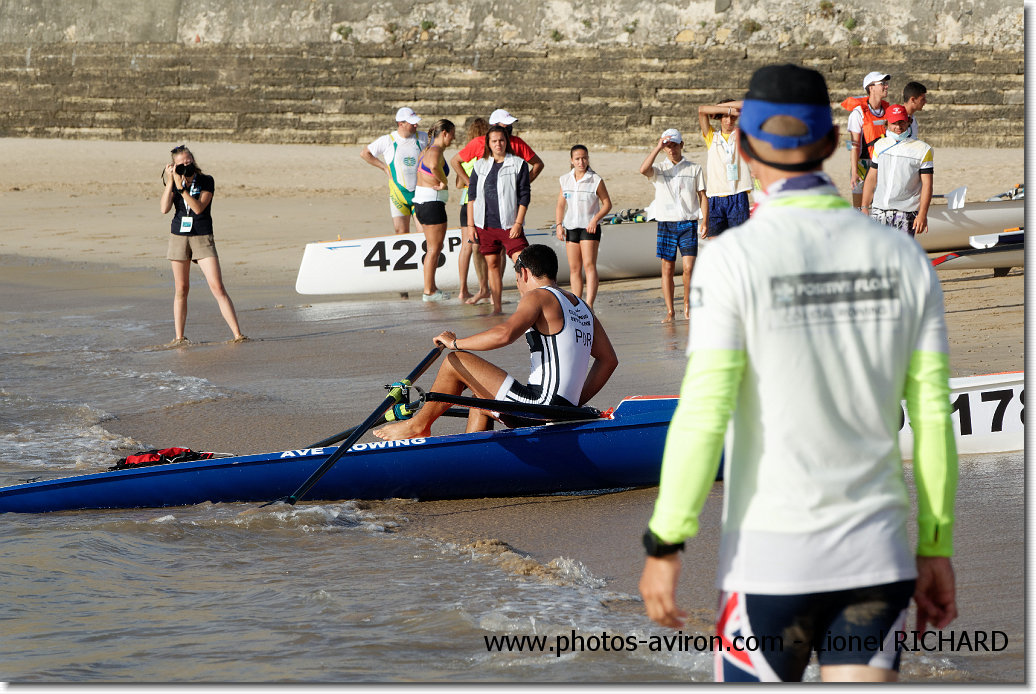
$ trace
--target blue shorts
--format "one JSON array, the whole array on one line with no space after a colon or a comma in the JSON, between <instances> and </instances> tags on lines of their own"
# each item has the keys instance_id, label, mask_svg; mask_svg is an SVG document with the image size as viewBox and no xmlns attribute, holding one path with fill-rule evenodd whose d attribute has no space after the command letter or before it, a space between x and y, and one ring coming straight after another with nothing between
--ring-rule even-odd
<instances>
[{"instance_id":1,"label":"blue shorts","mask_svg":"<svg viewBox=\"0 0 1036 694\"><path fill-rule=\"evenodd\" d=\"M717 236L727 229L741 224L748 220L750 212L749 200L747 190L742 192L727 196L708 197L708 236L713 237Z\"/></svg>"},{"instance_id":2,"label":"blue shorts","mask_svg":"<svg viewBox=\"0 0 1036 694\"><path fill-rule=\"evenodd\" d=\"M854 664L898 671L909 604L914 591L915 580L907 580L894 583L821 593L789 595L767 595L723 592L717 622L717 633L725 647L714 652L716 681L800 681L814 650L821 666Z\"/></svg>"},{"instance_id":3,"label":"blue shorts","mask_svg":"<svg viewBox=\"0 0 1036 694\"><path fill-rule=\"evenodd\" d=\"M698 220L670 222L657 221L656 257L669 261L675 261L677 248L679 248L681 255L693 257L697 255L698 239Z\"/></svg>"}]
</instances>

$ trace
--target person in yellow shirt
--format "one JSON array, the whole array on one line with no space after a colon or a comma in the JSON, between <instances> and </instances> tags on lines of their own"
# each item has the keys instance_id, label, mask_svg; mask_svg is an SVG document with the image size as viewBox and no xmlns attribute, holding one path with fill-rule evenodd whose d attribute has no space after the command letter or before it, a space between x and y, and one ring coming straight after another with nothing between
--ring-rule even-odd
<instances>
[{"instance_id":1,"label":"person in yellow shirt","mask_svg":"<svg viewBox=\"0 0 1036 694\"><path fill-rule=\"evenodd\" d=\"M705 170L706 182L706 193L708 200L709 237L717 236L727 229L742 224L749 218L750 210L749 192L753 186L751 172L738 155L737 148L737 122L743 102L726 99L714 105L701 105L698 111L699 123L707 150L707 158ZM720 126L718 132L712 125L712 118L718 119Z\"/></svg>"}]
</instances>

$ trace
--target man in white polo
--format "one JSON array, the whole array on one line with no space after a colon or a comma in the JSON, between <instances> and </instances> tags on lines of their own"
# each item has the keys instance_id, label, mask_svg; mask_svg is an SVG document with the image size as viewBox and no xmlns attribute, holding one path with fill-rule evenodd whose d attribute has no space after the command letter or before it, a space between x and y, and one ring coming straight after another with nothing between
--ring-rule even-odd
<instances>
[{"instance_id":1,"label":"man in white polo","mask_svg":"<svg viewBox=\"0 0 1036 694\"><path fill-rule=\"evenodd\" d=\"M410 221L413 214L413 197L416 186L417 162L420 152L428 146L427 133L417 133L417 124L421 119L410 107L402 107L396 112L397 131L382 136L361 150L361 159L383 171L389 176L389 200L395 234L410 233Z\"/></svg>"}]
</instances>

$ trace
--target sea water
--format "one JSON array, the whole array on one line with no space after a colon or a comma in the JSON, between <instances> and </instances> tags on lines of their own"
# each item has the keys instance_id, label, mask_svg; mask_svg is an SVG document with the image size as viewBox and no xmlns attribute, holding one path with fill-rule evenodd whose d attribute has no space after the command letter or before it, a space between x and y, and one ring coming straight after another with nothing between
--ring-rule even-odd
<instances>
[{"instance_id":1,"label":"sea water","mask_svg":"<svg viewBox=\"0 0 1036 694\"><path fill-rule=\"evenodd\" d=\"M361 502L347 501L261 509L255 504L209 504L180 508L0 515L0 680L29 683L238 682L569 682L710 681L712 656L693 647L652 648L674 633L649 622L636 595L611 589L609 581L570 557L553 557L541 571L515 571L514 564L478 546L399 532L406 519ZM284 404L340 394L342 383L282 368L249 379L228 362L226 379L197 376L178 350L158 350L156 335L168 335L167 296L153 286L139 296L87 301L70 296L25 300L27 287L8 285L0 301L0 484L102 470L130 451L177 442L138 440L114 433L117 416L140 410L160 412L207 403L233 408L241 399L262 396ZM914 653L905 658L904 676L911 679L1019 681L1023 677L1021 612L1022 454L970 458L962 463L962 498L958 573L972 613L962 613L960 629L1004 629L1012 640L1009 654ZM376 334L385 318L384 304L370 301L285 308L275 314L244 313L253 328L262 325L271 343L320 335L344 343ZM223 329L218 317L199 320L213 332ZM201 286L194 301L211 301Z\"/></svg>"}]
</instances>

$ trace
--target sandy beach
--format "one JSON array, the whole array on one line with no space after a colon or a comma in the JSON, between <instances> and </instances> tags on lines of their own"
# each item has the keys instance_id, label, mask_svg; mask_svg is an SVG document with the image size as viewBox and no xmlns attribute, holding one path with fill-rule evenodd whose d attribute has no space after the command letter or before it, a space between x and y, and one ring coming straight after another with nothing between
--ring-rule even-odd
<instances>
[{"instance_id":1,"label":"sandy beach","mask_svg":"<svg viewBox=\"0 0 1036 694\"><path fill-rule=\"evenodd\" d=\"M13 165L0 168L0 269L9 291L5 301L58 316L82 306L134 298L141 312L166 327L152 335L110 334L110 339L152 366L211 382L240 395L180 407L163 405L116 413L105 429L150 446L173 445L239 453L284 449L311 442L355 424L379 401L385 379L405 374L431 347L431 337L444 328L468 335L492 325L488 306L436 305L385 297L301 297L293 288L305 243L391 233L382 174L360 160L359 147L188 143L204 171L216 178L213 218L224 278L250 342L234 346L198 270L194 268L186 334L197 344L187 349L159 349L172 338L172 278L165 251L170 219L159 214L160 175L172 143L0 139L0 150ZM563 556L581 561L613 591L634 595L643 555L637 540L650 515L655 489L602 496L429 502L392 501L369 504L381 514L400 517L400 532L464 543L514 572L550 577L552 560ZM662 308L657 278L603 283L597 310L620 354L620 369L592 404L604 410L626 395L676 393L683 372L687 322L659 326ZM1024 270L1014 269L1008 277L994 278L988 269L942 273L950 338L952 376L1024 369ZM969 203L1003 192L1024 181L1023 150L936 150L936 193L967 185ZM722 489L717 485L705 508L699 549L688 561L681 596L700 630L707 630L714 601L713 583ZM606 179L616 209L644 207L651 199L651 187L636 171L650 144L643 152L591 152L591 166ZM529 220L536 228L552 220L558 177L567 170L567 151L546 151L544 173L534 184ZM524 372L528 358L519 344L489 358L513 372ZM842 149L826 166L845 195L849 157ZM978 557L963 557L957 571L982 570ZM958 517L985 513L963 499ZM505 313L518 298L513 290L505 293ZM687 149L685 156L703 162L703 150ZM450 227L457 225L456 205L450 200ZM639 610L637 603L624 602L615 609ZM1011 543L1021 556L1021 537Z\"/></svg>"},{"instance_id":2,"label":"sandy beach","mask_svg":"<svg viewBox=\"0 0 1036 694\"><path fill-rule=\"evenodd\" d=\"M215 177L217 191L212 212L227 286L293 284L304 246L308 242L391 234L384 175L361 160L359 146L262 145L215 143L188 143L205 172ZM0 197L5 215L0 253L64 260L98 262L168 271L164 258L168 221L159 215L160 176L171 147L163 143L9 139L0 139L0 152L19 165L0 168ZM967 201L979 201L1013 188L1025 178L1023 150L937 149L936 156L935 193L944 193L967 184ZM616 210L646 206L654 196L650 183L636 172L653 143L644 143L644 152L591 152L591 165L606 181ZM568 151L540 151L546 169L533 184L528 226L533 229L553 223L559 176L569 169ZM840 149L825 167L844 195L848 193L848 151ZM704 162L704 150L689 145L684 154L693 161ZM449 225L457 226L456 192L451 191Z\"/></svg>"}]
</instances>

